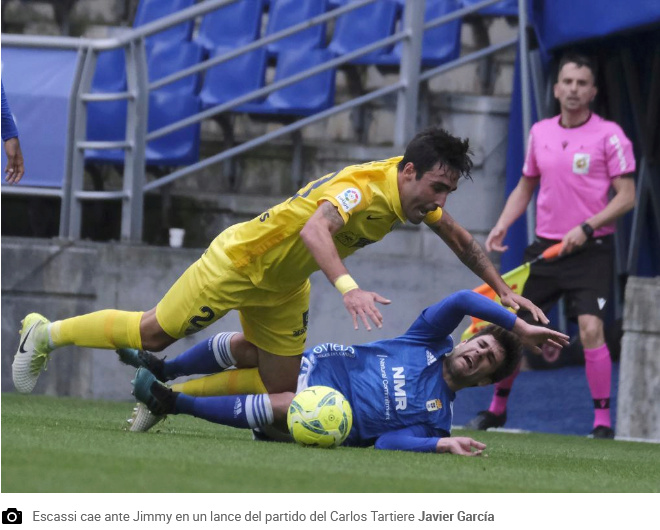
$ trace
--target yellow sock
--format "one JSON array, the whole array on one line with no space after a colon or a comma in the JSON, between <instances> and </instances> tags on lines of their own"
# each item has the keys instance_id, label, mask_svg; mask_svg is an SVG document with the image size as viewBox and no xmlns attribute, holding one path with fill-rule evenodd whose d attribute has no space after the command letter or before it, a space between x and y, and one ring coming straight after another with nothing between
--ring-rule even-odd
<instances>
[{"instance_id":1,"label":"yellow sock","mask_svg":"<svg viewBox=\"0 0 660 530\"><path fill-rule=\"evenodd\" d=\"M263 394L267 393L266 389L258 373L258 368L251 368L247 369L234 369L172 385L172 391L181 392L193 396L216 396L250 394Z\"/></svg>"},{"instance_id":2,"label":"yellow sock","mask_svg":"<svg viewBox=\"0 0 660 530\"><path fill-rule=\"evenodd\" d=\"M55 322L50 325L50 339L52 346L57 347L73 344L77 346L94 348L113 349L124 347L142 349L142 343L140 333L140 323L143 312L131 312L115 310L104 310Z\"/></svg>"}]
</instances>

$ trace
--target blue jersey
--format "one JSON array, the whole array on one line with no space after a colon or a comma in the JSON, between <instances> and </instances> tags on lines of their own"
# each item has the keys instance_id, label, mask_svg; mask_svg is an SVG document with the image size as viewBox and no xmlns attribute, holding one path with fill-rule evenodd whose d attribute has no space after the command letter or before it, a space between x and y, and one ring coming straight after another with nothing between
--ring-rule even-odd
<instances>
[{"instance_id":1,"label":"blue jersey","mask_svg":"<svg viewBox=\"0 0 660 530\"><path fill-rule=\"evenodd\" d=\"M2 140L5 141L18 136L18 132L8 103L6 98L3 83L1 86L2 128Z\"/></svg>"},{"instance_id":2,"label":"blue jersey","mask_svg":"<svg viewBox=\"0 0 660 530\"><path fill-rule=\"evenodd\" d=\"M361 446L375 445L382 448L434 452L439 438L449 436L452 422L452 411L455 394L447 385L443 377L443 359L453 351L453 341L450 335L466 315L472 315L508 329L513 327L516 317L503 307L472 291L460 291L423 311L406 333L396 338L359 345L347 346L331 343L320 344L305 352L301 370L301 378L308 386L323 385L337 389L350 401L353 411L353 427L344 445Z\"/></svg>"}]
</instances>

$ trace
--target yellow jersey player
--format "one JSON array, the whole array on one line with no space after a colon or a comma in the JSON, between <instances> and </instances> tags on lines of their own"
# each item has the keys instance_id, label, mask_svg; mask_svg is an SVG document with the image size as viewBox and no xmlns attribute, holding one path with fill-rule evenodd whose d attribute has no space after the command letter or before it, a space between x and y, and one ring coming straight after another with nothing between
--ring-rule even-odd
<instances>
[{"instance_id":1,"label":"yellow jersey player","mask_svg":"<svg viewBox=\"0 0 660 530\"><path fill-rule=\"evenodd\" d=\"M154 308L145 312L104 310L51 323L38 313L30 313L23 321L19 347L12 366L14 384L19 392L32 392L51 351L64 345L110 349L125 348L160 351L180 338L205 328L233 309L239 312L245 338L256 347L257 359L217 355L218 371L233 366L259 368L231 374L242 379L231 383L249 393L295 391L306 336L311 273L320 268L340 292L357 330L360 321L368 329L382 326L383 317L375 304L391 303L379 294L360 289L341 260L365 245L379 241L399 222L426 223L470 269L493 288L507 307L528 309L537 320L548 323L543 312L526 299L511 292L479 245L443 208L449 194L455 191L460 176L469 177L472 165L468 140L459 139L438 128L430 128L416 135L406 148L404 156L352 166L309 183L292 197L250 221L232 226L217 236L202 256L186 270Z\"/></svg>"}]
</instances>

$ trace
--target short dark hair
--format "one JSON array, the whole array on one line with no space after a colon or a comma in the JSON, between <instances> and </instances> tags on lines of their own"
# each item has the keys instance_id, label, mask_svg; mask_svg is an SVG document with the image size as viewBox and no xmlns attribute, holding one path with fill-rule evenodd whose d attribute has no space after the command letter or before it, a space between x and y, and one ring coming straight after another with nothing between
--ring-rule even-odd
<instances>
[{"instance_id":1,"label":"short dark hair","mask_svg":"<svg viewBox=\"0 0 660 530\"><path fill-rule=\"evenodd\" d=\"M490 334L502 347L504 351L504 359L502 363L493 373L490 378L492 383L496 383L512 374L522 358L522 345L520 340L514 333L496 325L490 324L476 333L470 340L477 338L477 337Z\"/></svg>"},{"instance_id":2,"label":"short dark hair","mask_svg":"<svg viewBox=\"0 0 660 530\"><path fill-rule=\"evenodd\" d=\"M471 171L473 164L468 139L463 139L453 136L446 131L438 127L430 127L418 133L407 146L403 158L398 165L398 170L402 170L408 162L412 162L417 172L416 176L418 180L438 162L459 174L459 177L471 178Z\"/></svg>"},{"instance_id":3,"label":"short dark hair","mask_svg":"<svg viewBox=\"0 0 660 530\"><path fill-rule=\"evenodd\" d=\"M563 54L560 59L557 74L558 75L562 68L569 63L573 63L580 67L587 67L591 71L595 86L596 82L597 76L597 67L595 61L590 57L584 54L574 51L570 51Z\"/></svg>"}]
</instances>

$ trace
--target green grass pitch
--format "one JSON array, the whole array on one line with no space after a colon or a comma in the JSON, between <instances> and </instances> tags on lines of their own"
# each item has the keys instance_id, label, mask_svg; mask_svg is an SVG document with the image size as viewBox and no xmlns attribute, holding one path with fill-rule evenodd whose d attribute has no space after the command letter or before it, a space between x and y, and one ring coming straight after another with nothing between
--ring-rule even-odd
<instances>
[{"instance_id":1,"label":"green grass pitch","mask_svg":"<svg viewBox=\"0 0 660 530\"><path fill-rule=\"evenodd\" d=\"M487 458L469 458L446 455L420 454L349 448L327 449L306 448L291 444L253 442L248 431L219 426L189 417L172 417L149 433L131 433L123 429L133 404L64 398L2 394L2 492L11 492L451 492L660 492L660 445L655 444L596 440L569 436L458 431L454 434L472 436L488 444ZM396 469L397 481L392 480L392 469Z\"/></svg>"}]
</instances>

